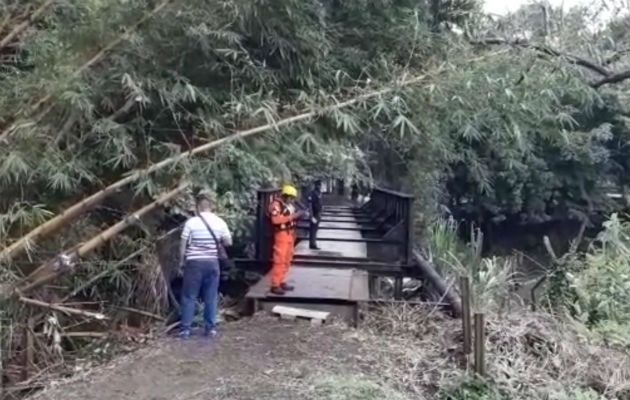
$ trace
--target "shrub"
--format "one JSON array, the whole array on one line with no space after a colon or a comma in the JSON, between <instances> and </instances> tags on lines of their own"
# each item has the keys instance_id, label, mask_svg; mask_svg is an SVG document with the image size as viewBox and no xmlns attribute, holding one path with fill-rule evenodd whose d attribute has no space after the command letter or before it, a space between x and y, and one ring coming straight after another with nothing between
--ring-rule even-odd
<instances>
[{"instance_id":1,"label":"shrub","mask_svg":"<svg viewBox=\"0 0 630 400\"><path fill-rule=\"evenodd\" d=\"M613 214L609 220L604 223L604 229L591 244L585 254L568 254L560 259L551 275L548 293L552 304L567 309L572 316L605 338L626 345L630 345L630 304L627 299L630 288L630 223L622 222L617 214Z\"/></svg>"}]
</instances>

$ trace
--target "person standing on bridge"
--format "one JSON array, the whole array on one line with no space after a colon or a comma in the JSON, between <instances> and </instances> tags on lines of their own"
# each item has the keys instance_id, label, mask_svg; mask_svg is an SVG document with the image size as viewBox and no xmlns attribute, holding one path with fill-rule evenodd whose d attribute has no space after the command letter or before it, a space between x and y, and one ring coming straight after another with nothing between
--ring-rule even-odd
<instances>
[{"instance_id":1,"label":"person standing on bridge","mask_svg":"<svg viewBox=\"0 0 630 400\"><path fill-rule=\"evenodd\" d=\"M180 309L181 316L180 327L180 337L186 340L190 335L197 299L201 293L204 305L205 336L216 336L218 299L218 290L220 275L219 250L220 246L228 247L232 245L232 239L227 225L224 220L211 211L211 201L205 196L201 195L196 198L196 216L191 218L186 222L181 235L180 254L180 265L183 270L183 279Z\"/></svg>"},{"instance_id":2,"label":"person standing on bridge","mask_svg":"<svg viewBox=\"0 0 630 400\"><path fill-rule=\"evenodd\" d=\"M311 217L310 215L309 234L309 248L315 250L319 250L319 247L317 245L317 233L321 217L322 207L322 189L321 191L322 183L319 179L314 182L314 186L309 195L308 198L310 209Z\"/></svg>"},{"instance_id":3,"label":"person standing on bridge","mask_svg":"<svg viewBox=\"0 0 630 400\"><path fill-rule=\"evenodd\" d=\"M286 291L290 291L294 289L292 286L288 285L286 281L289 269L292 262L297 232L297 221L307 213L301 210L296 209L295 202L297 198L297 189L290 185L285 185L282 189L280 196L273 199L269 207L269 212L273 229L273 256L271 274L271 285L270 292L277 295L284 295Z\"/></svg>"}]
</instances>

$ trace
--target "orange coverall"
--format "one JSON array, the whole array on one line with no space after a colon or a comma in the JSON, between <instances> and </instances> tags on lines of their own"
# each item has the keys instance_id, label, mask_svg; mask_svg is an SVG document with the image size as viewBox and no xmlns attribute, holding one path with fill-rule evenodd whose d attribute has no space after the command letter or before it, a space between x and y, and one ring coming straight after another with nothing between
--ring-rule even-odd
<instances>
[{"instance_id":1,"label":"orange coverall","mask_svg":"<svg viewBox=\"0 0 630 400\"><path fill-rule=\"evenodd\" d=\"M284 203L280 198L276 198L271 203L269 207L269 212L274 231L273 242L273 259L271 273L271 287L280 287L286 280L289 268L293 258L295 240L297 235L296 224L297 215L294 208Z\"/></svg>"}]
</instances>

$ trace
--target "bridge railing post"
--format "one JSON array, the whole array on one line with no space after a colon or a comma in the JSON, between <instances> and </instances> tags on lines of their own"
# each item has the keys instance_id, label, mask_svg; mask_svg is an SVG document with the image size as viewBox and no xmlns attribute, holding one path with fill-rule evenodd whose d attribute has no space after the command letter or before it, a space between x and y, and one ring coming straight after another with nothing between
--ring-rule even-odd
<instances>
[{"instance_id":1,"label":"bridge railing post","mask_svg":"<svg viewBox=\"0 0 630 400\"><path fill-rule=\"evenodd\" d=\"M410 261L413 242L413 198L409 197L409 198L404 199L403 213L402 217L404 218L404 235L403 251L405 264L409 264Z\"/></svg>"},{"instance_id":2,"label":"bridge railing post","mask_svg":"<svg viewBox=\"0 0 630 400\"><path fill-rule=\"evenodd\" d=\"M267 261L271 259L272 243L272 230L271 223L267 211L274 195L279 192L277 189L262 189L257 191L256 235L256 259L262 261Z\"/></svg>"}]
</instances>

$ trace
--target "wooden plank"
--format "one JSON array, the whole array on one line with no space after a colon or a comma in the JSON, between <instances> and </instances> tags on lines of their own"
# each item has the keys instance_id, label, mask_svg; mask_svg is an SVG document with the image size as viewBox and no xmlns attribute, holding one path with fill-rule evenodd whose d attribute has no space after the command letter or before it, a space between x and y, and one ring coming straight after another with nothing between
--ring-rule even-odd
<instances>
[{"instance_id":1,"label":"wooden plank","mask_svg":"<svg viewBox=\"0 0 630 400\"><path fill-rule=\"evenodd\" d=\"M475 371L479 376L485 376L485 321L483 313L475 313L474 317L475 327L475 346L474 350L475 362Z\"/></svg>"},{"instance_id":2,"label":"wooden plank","mask_svg":"<svg viewBox=\"0 0 630 400\"><path fill-rule=\"evenodd\" d=\"M359 270L352 270L352 276L350 288L350 295L349 300L356 301L370 301L369 279L369 275L367 271Z\"/></svg>"},{"instance_id":3,"label":"wooden plank","mask_svg":"<svg viewBox=\"0 0 630 400\"><path fill-rule=\"evenodd\" d=\"M294 286L294 290L280 296L269 293L270 284L268 275L263 278L249 289L247 297L252 298L271 299L269 298L296 299L351 300L369 300L369 293L367 285L367 273L355 272L351 269L333 268L292 266L289 272L288 283Z\"/></svg>"},{"instance_id":4,"label":"wooden plank","mask_svg":"<svg viewBox=\"0 0 630 400\"><path fill-rule=\"evenodd\" d=\"M272 313L279 314L283 317L300 317L324 321L329 317L330 313L326 312L311 310L302 308L290 307L278 305L272 309Z\"/></svg>"},{"instance_id":5,"label":"wooden plank","mask_svg":"<svg viewBox=\"0 0 630 400\"><path fill-rule=\"evenodd\" d=\"M467 355L472 352L472 333L471 320L470 289L469 278L466 276L460 276L460 292L462 304L462 316L463 338L463 346L464 354Z\"/></svg>"},{"instance_id":6,"label":"wooden plank","mask_svg":"<svg viewBox=\"0 0 630 400\"><path fill-rule=\"evenodd\" d=\"M282 299L260 299L261 310L271 313L272 308L278 305L299 308L305 308L317 311L330 312L329 319L334 318L345 321L350 324L353 324L355 316L357 304L353 303L333 304L325 302L313 302L305 303L301 301L293 301Z\"/></svg>"}]
</instances>

